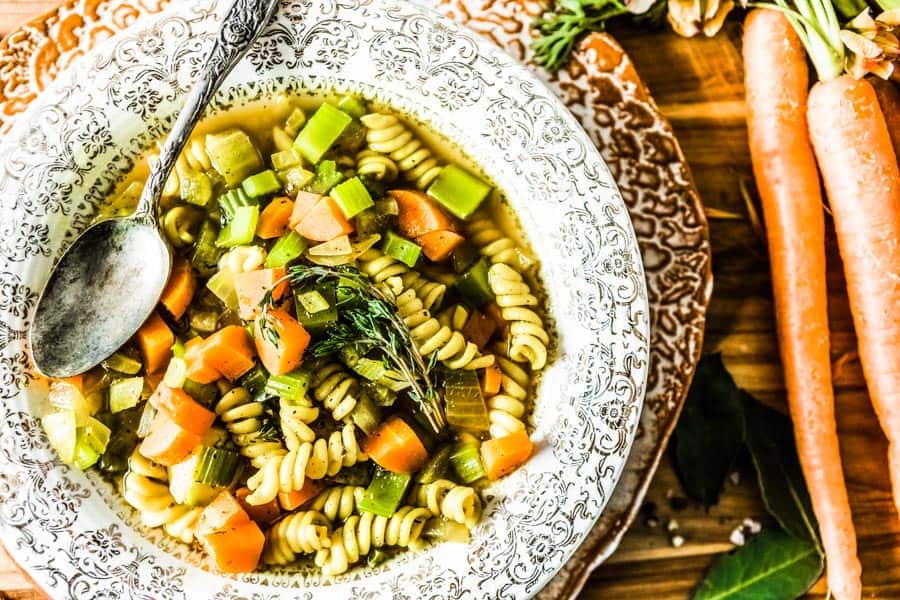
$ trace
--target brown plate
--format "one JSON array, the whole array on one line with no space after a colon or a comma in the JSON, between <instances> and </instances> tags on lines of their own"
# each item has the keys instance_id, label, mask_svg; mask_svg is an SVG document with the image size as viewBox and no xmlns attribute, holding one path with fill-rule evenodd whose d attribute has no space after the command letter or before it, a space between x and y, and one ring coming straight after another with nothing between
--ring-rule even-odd
<instances>
[{"instance_id":1,"label":"brown plate","mask_svg":"<svg viewBox=\"0 0 900 600\"><path fill-rule=\"evenodd\" d=\"M538 598L568 598L577 595L591 571L612 553L635 516L676 421L701 350L706 310L712 290L709 241L706 221L686 163L668 122L662 117L627 55L610 35L593 34L584 40L567 69L554 76L537 72L564 101L600 149L628 205L642 251L652 312L651 365L641 425L624 473L607 508L582 546ZM144 15L159 11L171 0L74 0L14 31L0 43L0 73L4 74L0 97L0 132L6 131L13 121L58 73L94 45ZM432 0L440 10L486 36L518 58L528 62L531 35L528 25L544 4L522 0Z\"/></svg>"}]
</instances>

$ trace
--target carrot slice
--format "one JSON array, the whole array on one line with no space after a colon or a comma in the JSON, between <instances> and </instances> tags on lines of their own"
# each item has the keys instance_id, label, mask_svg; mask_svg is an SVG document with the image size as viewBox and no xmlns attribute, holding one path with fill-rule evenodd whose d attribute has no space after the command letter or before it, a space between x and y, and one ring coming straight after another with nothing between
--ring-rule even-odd
<instances>
[{"instance_id":1,"label":"carrot slice","mask_svg":"<svg viewBox=\"0 0 900 600\"><path fill-rule=\"evenodd\" d=\"M165 466L170 466L179 462L188 456L200 442L201 437L179 426L165 411L159 411L155 416L150 428L150 434L142 441L139 452L147 458Z\"/></svg>"},{"instance_id":2,"label":"carrot slice","mask_svg":"<svg viewBox=\"0 0 900 600\"><path fill-rule=\"evenodd\" d=\"M301 236L314 241L327 241L343 235L351 234L355 228L346 218L336 201L326 196L321 199L301 220L295 229Z\"/></svg>"},{"instance_id":3,"label":"carrot slice","mask_svg":"<svg viewBox=\"0 0 900 600\"><path fill-rule=\"evenodd\" d=\"M456 228L453 219L441 209L437 202L424 193L416 190L390 190L389 195L397 202L399 211L398 220L398 227L401 234L409 238L417 238L433 231L444 230L455 232Z\"/></svg>"},{"instance_id":4,"label":"carrot slice","mask_svg":"<svg viewBox=\"0 0 900 600\"><path fill-rule=\"evenodd\" d=\"M404 421L400 417L394 416L381 425L375 432L364 440L363 449L373 461L388 471L410 474L422 467L428 459L427 450L413 429Z\"/></svg>"},{"instance_id":5,"label":"carrot slice","mask_svg":"<svg viewBox=\"0 0 900 600\"><path fill-rule=\"evenodd\" d=\"M488 478L495 480L508 474L526 462L533 452L533 444L527 434L521 430L509 435L485 441L481 446L481 452L482 458Z\"/></svg>"},{"instance_id":6,"label":"carrot slice","mask_svg":"<svg viewBox=\"0 0 900 600\"><path fill-rule=\"evenodd\" d=\"M175 336L158 313L154 312L141 327L136 334L137 341L144 359L144 368L147 373L153 373L165 368L172 354L172 346L175 340Z\"/></svg>"},{"instance_id":7,"label":"carrot slice","mask_svg":"<svg viewBox=\"0 0 900 600\"><path fill-rule=\"evenodd\" d=\"M242 525L250 521L250 517L239 501L227 490L223 490L202 512L197 527L197 533L200 535L232 528Z\"/></svg>"},{"instance_id":8,"label":"carrot slice","mask_svg":"<svg viewBox=\"0 0 900 600\"><path fill-rule=\"evenodd\" d=\"M196 435L201 436L208 431L215 419L216 415L198 403L188 394L181 389L168 387L164 384L156 388L149 401L155 408L166 412L175 423L184 429Z\"/></svg>"},{"instance_id":9,"label":"carrot slice","mask_svg":"<svg viewBox=\"0 0 900 600\"><path fill-rule=\"evenodd\" d=\"M256 349L262 363L271 375L279 375L292 371L302 363L303 355L310 341L310 336L303 326L286 312L280 309L268 310L265 320L261 317L254 321L254 334Z\"/></svg>"},{"instance_id":10,"label":"carrot slice","mask_svg":"<svg viewBox=\"0 0 900 600\"><path fill-rule=\"evenodd\" d=\"M231 380L237 379L254 366L254 352L249 333L242 327L235 325L230 325L210 335L203 343L201 351L204 355L204 363L218 372L223 376Z\"/></svg>"},{"instance_id":11,"label":"carrot slice","mask_svg":"<svg viewBox=\"0 0 900 600\"><path fill-rule=\"evenodd\" d=\"M216 569L225 573L246 573L253 572L258 566L265 542L265 537L260 528L255 522L250 521L230 529L208 533L198 536Z\"/></svg>"},{"instance_id":12,"label":"carrot slice","mask_svg":"<svg viewBox=\"0 0 900 600\"><path fill-rule=\"evenodd\" d=\"M449 258L454 249L465 241L464 237L450 230L435 230L421 235L416 238L416 242L421 246L426 257L435 262L440 262Z\"/></svg>"},{"instance_id":13,"label":"carrot slice","mask_svg":"<svg viewBox=\"0 0 900 600\"><path fill-rule=\"evenodd\" d=\"M252 520L264 524L270 524L276 520L281 514L281 509L278 501L274 499L266 503L257 505L252 505L246 502L246 497L252 493L250 489L246 487L242 487L235 492L235 496L241 506Z\"/></svg>"},{"instance_id":14,"label":"carrot slice","mask_svg":"<svg viewBox=\"0 0 900 600\"><path fill-rule=\"evenodd\" d=\"M482 385L483 393L486 395L494 395L499 393L502 380L502 372L496 365L492 365L486 368L483 376Z\"/></svg>"},{"instance_id":15,"label":"carrot slice","mask_svg":"<svg viewBox=\"0 0 900 600\"><path fill-rule=\"evenodd\" d=\"M176 320L181 318L192 300L197 286L196 279L190 264L186 259L177 259L162 295L160 301L165 308Z\"/></svg>"},{"instance_id":16,"label":"carrot slice","mask_svg":"<svg viewBox=\"0 0 900 600\"><path fill-rule=\"evenodd\" d=\"M494 319L476 310L473 310L466 322L461 332L465 338L475 344L480 350L486 346L497 330L498 326Z\"/></svg>"},{"instance_id":17,"label":"carrot slice","mask_svg":"<svg viewBox=\"0 0 900 600\"><path fill-rule=\"evenodd\" d=\"M211 383L221 378L222 374L212 367L206 361L206 354L202 351L204 339L198 336L191 339L185 343L185 353L184 357L186 364L186 378L196 382L204 384Z\"/></svg>"},{"instance_id":18,"label":"carrot slice","mask_svg":"<svg viewBox=\"0 0 900 600\"><path fill-rule=\"evenodd\" d=\"M324 484L319 481L307 478L304 483L301 489L288 492L280 492L278 495L278 502L283 509L287 511L295 510L319 494L325 488Z\"/></svg>"},{"instance_id":19,"label":"carrot slice","mask_svg":"<svg viewBox=\"0 0 900 600\"><path fill-rule=\"evenodd\" d=\"M288 280L280 281L285 275L285 269L282 267L263 269L234 274L234 283L237 294L239 306L239 315L241 319L248 320L254 319L261 311L260 304L268 292L272 289L272 300L277 301L283 297L288 289Z\"/></svg>"},{"instance_id":20,"label":"carrot slice","mask_svg":"<svg viewBox=\"0 0 900 600\"><path fill-rule=\"evenodd\" d=\"M314 193L301 191L297 194L288 223L291 229L296 229L301 222L312 210L324 196Z\"/></svg>"},{"instance_id":21,"label":"carrot slice","mask_svg":"<svg viewBox=\"0 0 900 600\"><path fill-rule=\"evenodd\" d=\"M263 210L260 214L257 226L256 235L262 239L272 239L282 236L290 230L289 222L294 208L294 203L289 197L277 197L272 200Z\"/></svg>"}]
</instances>

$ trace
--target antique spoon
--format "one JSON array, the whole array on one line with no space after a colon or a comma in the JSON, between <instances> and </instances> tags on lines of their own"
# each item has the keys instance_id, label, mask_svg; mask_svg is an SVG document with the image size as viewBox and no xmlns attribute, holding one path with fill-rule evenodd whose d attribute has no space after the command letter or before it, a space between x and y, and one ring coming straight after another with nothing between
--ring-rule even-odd
<instances>
[{"instance_id":1,"label":"antique spoon","mask_svg":"<svg viewBox=\"0 0 900 600\"><path fill-rule=\"evenodd\" d=\"M280 0L236 0L226 14L199 76L163 147L143 190L135 212L130 217L105 220L90 227L72 244L55 267L42 292L30 330L30 342L34 361L40 372L49 377L66 377L82 373L107 358L132 337L157 305L171 270L172 252L158 226L157 205L166 181L178 157L207 105L226 77L262 32Z\"/></svg>"}]
</instances>

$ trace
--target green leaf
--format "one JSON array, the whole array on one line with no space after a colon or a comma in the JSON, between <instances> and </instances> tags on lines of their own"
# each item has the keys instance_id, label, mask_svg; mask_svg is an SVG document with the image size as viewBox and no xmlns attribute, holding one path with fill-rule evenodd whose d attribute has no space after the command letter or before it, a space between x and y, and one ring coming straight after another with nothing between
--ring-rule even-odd
<instances>
[{"instance_id":1,"label":"green leaf","mask_svg":"<svg viewBox=\"0 0 900 600\"><path fill-rule=\"evenodd\" d=\"M744 437L743 400L744 392L738 388L724 366L719 354L703 356L699 364L681 416L675 431L675 449L676 469L686 492L693 498L708 507L716 503L729 470L743 445Z\"/></svg>"},{"instance_id":2,"label":"green leaf","mask_svg":"<svg viewBox=\"0 0 900 600\"><path fill-rule=\"evenodd\" d=\"M812 509L810 499L797 454L790 417L761 404L745 393L744 409L746 428L745 438L757 473L758 481L766 507L786 532L820 546L817 521Z\"/></svg>"},{"instance_id":3,"label":"green leaf","mask_svg":"<svg viewBox=\"0 0 900 600\"><path fill-rule=\"evenodd\" d=\"M799 539L777 529L762 532L742 547L717 559L693 595L693 600L785 600L799 597L818 579L824 569L824 561L816 546L808 540Z\"/></svg>"}]
</instances>

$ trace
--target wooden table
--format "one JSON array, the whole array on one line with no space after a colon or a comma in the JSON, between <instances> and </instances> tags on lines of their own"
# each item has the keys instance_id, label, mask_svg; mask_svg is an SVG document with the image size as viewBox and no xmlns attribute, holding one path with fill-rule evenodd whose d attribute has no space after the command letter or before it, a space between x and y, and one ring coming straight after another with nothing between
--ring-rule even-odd
<instances>
[{"instance_id":1,"label":"wooden table","mask_svg":"<svg viewBox=\"0 0 900 600\"><path fill-rule=\"evenodd\" d=\"M651 32L620 28L613 32L632 58L664 114L671 120L690 164L705 205L745 215L738 182L751 179L744 114L739 22L733 21L716 38L684 40L667 31ZM728 537L746 516L767 522L754 482L745 475L737 484L729 483L719 504L707 513L701 507L680 502L682 495L669 459L664 460L646 499L654 504L660 520L655 526L639 517L611 560L591 577L582 595L583 599L628 597L632 600L686 598L716 554L732 548ZM781 366L777 355L768 267L763 243L746 220L712 220L711 225L715 286L705 346L708 351L720 351L738 383L769 404L784 406ZM843 455L863 566L866 598L900 598L900 525L892 505L885 461L886 445L867 400L858 361L852 359L836 374L837 408ZM854 351L855 342L839 264L832 239L829 273L833 355L835 360ZM30 599L43 598L0 549L0 599ZM0 34L55 5L57 0L0 0ZM663 526L674 518L687 542L678 549L672 546ZM812 597L824 597L826 589L822 580L814 587Z\"/></svg>"}]
</instances>

